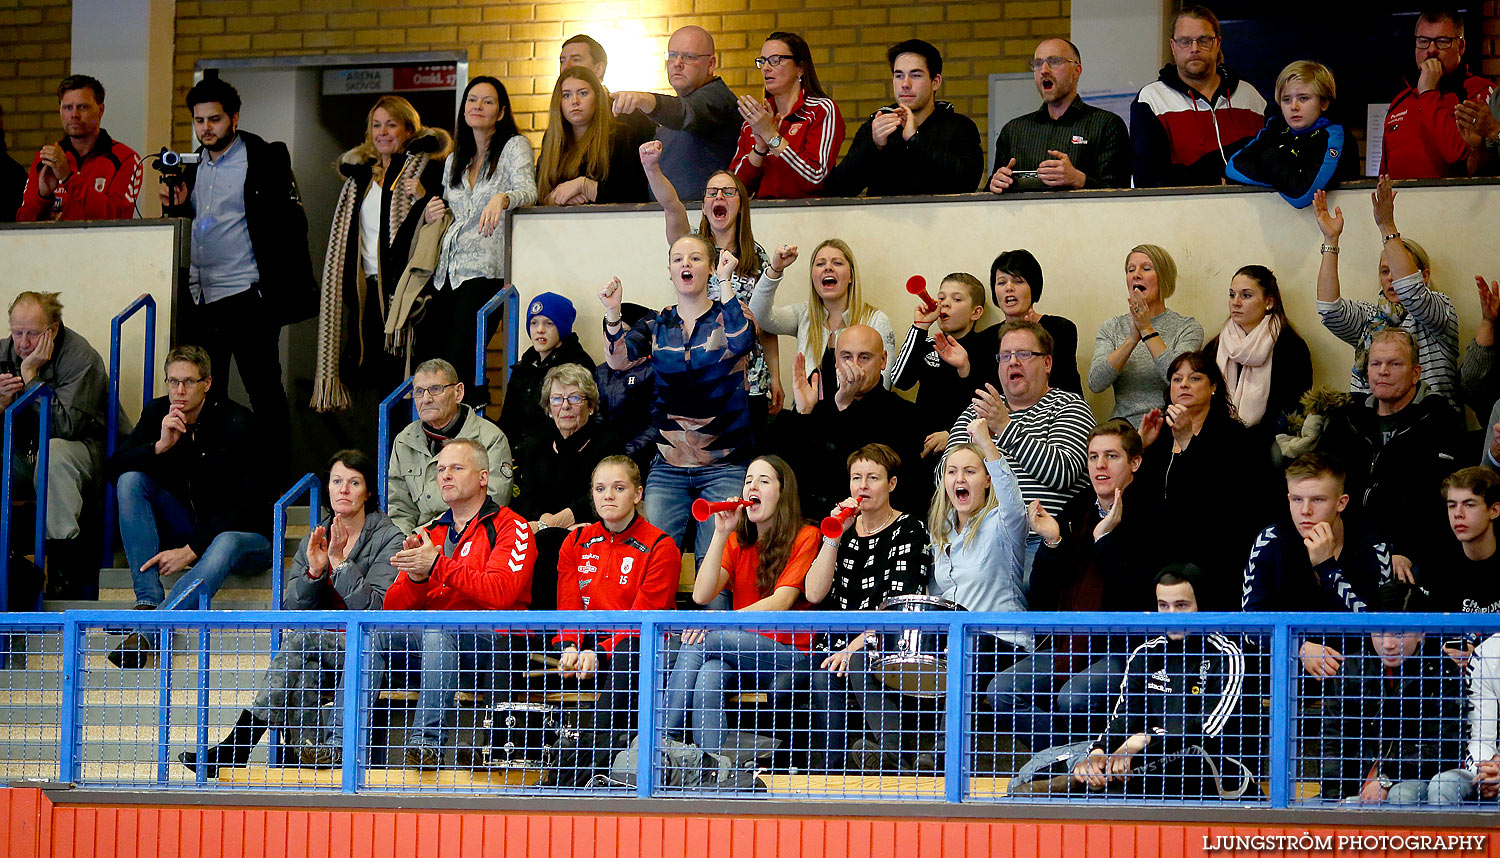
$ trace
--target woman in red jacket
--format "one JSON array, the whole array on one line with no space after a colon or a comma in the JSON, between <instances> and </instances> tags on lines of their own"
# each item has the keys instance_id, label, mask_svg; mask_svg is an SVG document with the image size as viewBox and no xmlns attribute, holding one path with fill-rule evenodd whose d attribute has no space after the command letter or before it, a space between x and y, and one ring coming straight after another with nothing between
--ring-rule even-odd
<instances>
[{"instance_id":1,"label":"woman in red jacket","mask_svg":"<svg viewBox=\"0 0 1500 858\"><path fill-rule=\"evenodd\" d=\"M809 46L801 36L786 32L772 32L754 63L764 76L764 99L742 96L738 103L744 121L731 169L759 199L810 197L819 192L838 157L845 132L840 110L819 84Z\"/></svg>"},{"instance_id":2,"label":"woman in red jacket","mask_svg":"<svg viewBox=\"0 0 1500 858\"><path fill-rule=\"evenodd\" d=\"M665 610L673 608L681 567L681 553L673 540L640 515L644 484L637 464L627 456L615 455L603 458L593 469L591 494L598 521L572 530L559 550L557 606L560 611ZM600 630L589 632L574 629L562 632L553 640L562 644L560 668L564 675L583 680L598 677L599 700L589 729L579 744L579 765L560 773L563 784L584 782L591 773L608 768L613 753L623 748L635 731L636 683L639 667L639 637L635 632Z\"/></svg>"}]
</instances>

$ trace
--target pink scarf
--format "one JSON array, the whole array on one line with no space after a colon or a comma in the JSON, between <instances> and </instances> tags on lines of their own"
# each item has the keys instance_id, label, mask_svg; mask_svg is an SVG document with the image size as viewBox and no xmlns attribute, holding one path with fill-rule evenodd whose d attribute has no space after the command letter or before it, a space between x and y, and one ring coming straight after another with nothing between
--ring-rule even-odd
<instances>
[{"instance_id":1,"label":"pink scarf","mask_svg":"<svg viewBox=\"0 0 1500 858\"><path fill-rule=\"evenodd\" d=\"M1232 320L1227 322L1220 334L1216 362L1222 373L1228 389L1229 398L1236 408L1240 419L1247 426L1257 425L1265 415L1271 383L1272 359L1275 343L1280 331L1280 318L1268 313L1248 335Z\"/></svg>"}]
</instances>

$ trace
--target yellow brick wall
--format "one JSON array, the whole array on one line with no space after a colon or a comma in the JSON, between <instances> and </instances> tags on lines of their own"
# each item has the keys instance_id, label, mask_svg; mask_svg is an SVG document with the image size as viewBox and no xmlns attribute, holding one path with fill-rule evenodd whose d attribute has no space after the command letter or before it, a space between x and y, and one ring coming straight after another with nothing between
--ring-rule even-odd
<instances>
[{"instance_id":1,"label":"yellow brick wall","mask_svg":"<svg viewBox=\"0 0 1500 858\"><path fill-rule=\"evenodd\" d=\"M914 35L935 43L945 56L944 97L985 127L988 73L1023 71L1038 39L1070 32L1068 0L1013 2L970 0L917 4L904 0L606 0L602 2L525 2L490 0L178 0L176 80L179 98L190 85L194 63L201 58L467 49L471 74L491 74L506 82L521 129L539 145L562 39L580 31L596 36L611 54L605 82L613 88L666 87L660 58L670 32L690 23L715 33L724 79L738 93L754 92L760 76L752 64L767 33L778 28L801 33L810 41L821 80L839 103L852 135L865 116L889 98L889 69L883 56L887 46ZM188 145L190 130L185 113L174 112L176 145Z\"/></svg>"},{"instance_id":2,"label":"yellow brick wall","mask_svg":"<svg viewBox=\"0 0 1500 858\"><path fill-rule=\"evenodd\" d=\"M4 127L12 157L26 166L40 146L59 135L59 125L55 87L58 81L67 74L71 50L71 27L72 13L70 0L0 0L0 105L4 111Z\"/></svg>"}]
</instances>

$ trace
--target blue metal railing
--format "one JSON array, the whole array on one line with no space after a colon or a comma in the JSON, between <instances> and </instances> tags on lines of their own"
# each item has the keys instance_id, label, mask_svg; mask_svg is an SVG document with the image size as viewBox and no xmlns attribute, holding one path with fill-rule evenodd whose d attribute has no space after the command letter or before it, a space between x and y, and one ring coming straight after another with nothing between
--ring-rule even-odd
<instances>
[{"instance_id":1,"label":"blue metal railing","mask_svg":"<svg viewBox=\"0 0 1500 858\"><path fill-rule=\"evenodd\" d=\"M46 518L49 453L49 441L51 437L51 408L55 393L46 384L38 384L15 399L4 412L3 461L0 465L0 612L9 611L9 562L11 542L15 431L15 416L35 403L39 406L34 492L36 497L33 556L38 569L45 570ZM39 592L34 608L40 610L41 596Z\"/></svg>"},{"instance_id":2,"label":"blue metal railing","mask_svg":"<svg viewBox=\"0 0 1500 858\"><path fill-rule=\"evenodd\" d=\"M101 742L120 743L120 738L86 737L80 729L80 705L87 690L94 719L100 717L99 680L86 681L92 671L112 669L89 663L98 655L83 648L91 632L134 628L168 641L172 630L198 630L195 744L202 753L209 738L209 695L225 693L208 687L209 632L279 629L341 629L348 680L344 701L342 776L338 782L288 781L282 785L301 790L338 789L346 793L392 789L388 783L368 784L365 736L371 722L362 669L386 632L430 628L547 632L630 628L639 630L642 656L637 681L642 742L636 792L641 797L682 795L681 789L663 789L657 756L661 694L665 680L656 652L665 634L689 628L802 630L917 629L946 633L949 642L968 641L974 635L1012 630L1128 636L1176 632L1242 635L1268 648L1270 687L1256 691L1255 705L1268 698L1269 790L1245 796L1238 806L1283 808L1296 804L1294 735L1300 694L1296 646L1299 635L1342 634L1363 635L1371 630L1500 633L1500 616L1476 614L1193 614L1037 613L1033 614L828 612L764 613L726 612L608 612L607 620L598 612L205 612L68 611L62 614L0 615L0 634L61 632L63 667L58 723L61 727L60 779L91 786L150 785L136 780L80 771L78 760L100 760ZM979 730L960 704L950 711L943 791L925 794L951 803L995 798L969 793L976 774L969 747ZM161 724L151 724L158 786L172 789L216 787L199 778L189 781L168 778L168 735L172 718L171 646L161 645ZM973 661L950 647L945 668L949 704L975 680ZM1179 805L1183 799L1111 796L1105 804ZM872 800L909 799L892 791L856 796ZM236 710L244 701L215 702L216 707ZM221 642L213 656L234 659ZM415 789L435 788L424 780ZM1097 805L1102 796L1087 797Z\"/></svg>"},{"instance_id":3,"label":"blue metal railing","mask_svg":"<svg viewBox=\"0 0 1500 858\"><path fill-rule=\"evenodd\" d=\"M142 408L147 407L154 397L155 345L156 327L156 302L150 294L144 293L112 318L111 329L109 375L109 391L105 445L105 458L113 454L118 446L120 405L122 327L126 321L142 310L146 313L142 365ZM103 552L103 565L112 565L116 539L118 534L116 488L112 482L106 485Z\"/></svg>"},{"instance_id":4,"label":"blue metal railing","mask_svg":"<svg viewBox=\"0 0 1500 858\"><path fill-rule=\"evenodd\" d=\"M322 495L322 483L315 473L308 473L276 501L273 510L272 572L272 589L270 610L279 610L284 586L286 555L285 549L287 522L287 509L305 495L307 499L309 530L319 524Z\"/></svg>"},{"instance_id":5,"label":"blue metal railing","mask_svg":"<svg viewBox=\"0 0 1500 858\"><path fill-rule=\"evenodd\" d=\"M512 360L518 356L519 332L518 320L519 296L515 286L509 283L476 312L475 343L475 376L473 380L477 390L483 390L488 384L487 367L488 325L490 317L504 305L505 312L502 320L505 328L506 356ZM507 382L510 374L510 363L504 369Z\"/></svg>"},{"instance_id":6,"label":"blue metal railing","mask_svg":"<svg viewBox=\"0 0 1500 858\"><path fill-rule=\"evenodd\" d=\"M381 403L379 407L376 456L377 462L377 477L380 508L384 511L388 509L389 498L388 489L391 448L397 430L393 430L392 413L398 404L404 399L410 399L410 418L407 422L417 419L416 405L415 400L410 398L413 382L409 376L400 383Z\"/></svg>"}]
</instances>

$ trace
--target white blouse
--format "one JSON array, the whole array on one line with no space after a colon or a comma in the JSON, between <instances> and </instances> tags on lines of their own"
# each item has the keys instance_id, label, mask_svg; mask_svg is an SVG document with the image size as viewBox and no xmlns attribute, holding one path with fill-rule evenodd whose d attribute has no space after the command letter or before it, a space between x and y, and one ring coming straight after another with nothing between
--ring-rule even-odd
<instances>
[{"instance_id":1,"label":"white blouse","mask_svg":"<svg viewBox=\"0 0 1500 858\"><path fill-rule=\"evenodd\" d=\"M455 219L443 237L439 262L433 280L434 288L456 288L466 281L477 278L504 279L508 273L505 269L507 219L509 210L535 203L537 196L534 158L530 143L524 136L517 134L504 144L493 173L482 173L477 182L471 185L467 177L467 165L456 165L454 153L445 161L443 197ZM494 233L488 237L481 236L479 230L480 216L492 197L503 192L508 194L507 213ZM451 184L455 169L464 173L458 187Z\"/></svg>"}]
</instances>

